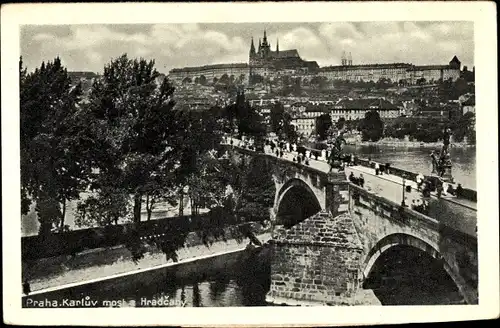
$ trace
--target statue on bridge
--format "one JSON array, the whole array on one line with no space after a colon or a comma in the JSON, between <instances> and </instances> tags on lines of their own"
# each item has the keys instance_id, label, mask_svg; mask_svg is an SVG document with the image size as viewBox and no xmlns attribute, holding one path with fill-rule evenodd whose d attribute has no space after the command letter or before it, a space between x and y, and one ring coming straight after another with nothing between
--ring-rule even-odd
<instances>
[{"instance_id":1,"label":"statue on bridge","mask_svg":"<svg viewBox=\"0 0 500 328\"><path fill-rule=\"evenodd\" d=\"M330 165L330 172L334 169L332 168L337 168L341 169L342 167L342 153L343 145L346 144L346 140L344 139L343 134L342 132L339 132L335 138L333 144L328 161Z\"/></svg>"},{"instance_id":2,"label":"statue on bridge","mask_svg":"<svg viewBox=\"0 0 500 328\"><path fill-rule=\"evenodd\" d=\"M452 165L449 150L451 134L451 129L446 128L443 133L443 145L439 154L439 158L435 150L431 153L432 163L432 174L437 173L444 181L449 182L453 182L453 178L451 172Z\"/></svg>"}]
</instances>

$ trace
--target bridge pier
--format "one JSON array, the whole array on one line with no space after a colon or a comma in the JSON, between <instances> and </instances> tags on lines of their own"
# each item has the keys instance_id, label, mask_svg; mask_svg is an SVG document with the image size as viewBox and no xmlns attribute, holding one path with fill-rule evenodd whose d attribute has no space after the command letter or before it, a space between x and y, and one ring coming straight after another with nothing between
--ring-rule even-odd
<instances>
[{"instance_id":1,"label":"bridge pier","mask_svg":"<svg viewBox=\"0 0 500 328\"><path fill-rule=\"evenodd\" d=\"M366 298L360 299L361 274L359 264L362 253L362 247L349 214L344 214L334 217L330 213L322 211L287 230L282 228L277 230L272 241L273 259L271 267L271 283L270 290L266 298L267 302L276 304L299 305L338 305L377 304L373 296L369 302Z\"/></svg>"},{"instance_id":2,"label":"bridge pier","mask_svg":"<svg viewBox=\"0 0 500 328\"><path fill-rule=\"evenodd\" d=\"M471 304L478 304L477 279L477 237L470 225L477 222L476 209L454 202L442 200L431 201L429 213L423 214L406 207L401 207L400 202L388 196L391 192L382 194L348 183L344 172L328 172L322 167L307 166L272 156L263 155L274 165L273 177L276 188L275 200L271 215L273 226L273 238L270 242L274 254L271 264L271 286L267 298L268 302L279 304L379 304L374 295L360 287L363 280L368 277L378 258L393 247L401 246L416 249L440 262L443 269L455 283L465 302ZM380 178L380 186L394 187L386 179ZM239 150L246 154L248 150Z\"/></svg>"}]
</instances>

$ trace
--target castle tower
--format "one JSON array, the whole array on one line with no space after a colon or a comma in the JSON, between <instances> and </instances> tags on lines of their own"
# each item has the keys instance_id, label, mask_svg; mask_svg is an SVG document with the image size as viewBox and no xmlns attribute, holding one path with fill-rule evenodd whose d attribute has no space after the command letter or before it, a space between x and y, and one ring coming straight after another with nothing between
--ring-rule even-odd
<instances>
[{"instance_id":1,"label":"castle tower","mask_svg":"<svg viewBox=\"0 0 500 328\"><path fill-rule=\"evenodd\" d=\"M348 65L351 66L352 66L352 57L351 52L349 52L348 57Z\"/></svg>"},{"instance_id":2,"label":"castle tower","mask_svg":"<svg viewBox=\"0 0 500 328\"><path fill-rule=\"evenodd\" d=\"M279 53L279 39L277 39L276 48L276 53Z\"/></svg>"},{"instance_id":3,"label":"castle tower","mask_svg":"<svg viewBox=\"0 0 500 328\"><path fill-rule=\"evenodd\" d=\"M270 44L268 42L267 37L266 30L264 30L264 33L262 45L262 56L265 58L267 58L270 52Z\"/></svg>"},{"instance_id":4,"label":"castle tower","mask_svg":"<svg viewBox=\"0 0 500 328\"><path fill-rule=\"evenodd\" d=\"M449 61L449 66L456 69L460 69L461 65L461 63L457 57L458 56L454 56L450 62Z\"/></svg>"},{"instance_id":5,"label":"castle tower","mask_svg":"<svg viewBox=\"0 0 500 328\"><path fill-rule=\"evenodd\" d=\"M346 55L345 51L342 52L341 61L341 65L343 66L347 65L347 62Z\"/></svg>"},{"instance_id":6,"label":"castle tower","mask_svg":"<svg viewBox=\"0 0 500 328\"><path fill-rule=\"evenodd\" d=\"M255 54L255 48L253 38L252 36L251 41L250 52L250 56L256 55Z\"/></svg>"}]
</instances>

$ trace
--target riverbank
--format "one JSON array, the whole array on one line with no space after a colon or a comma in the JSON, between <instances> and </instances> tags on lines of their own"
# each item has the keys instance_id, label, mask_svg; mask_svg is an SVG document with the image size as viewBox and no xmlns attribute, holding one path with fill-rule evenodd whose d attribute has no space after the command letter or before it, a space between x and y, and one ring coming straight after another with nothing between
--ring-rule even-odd
<instances>
[{"instance_id":1,"label":"riverbank","mask_svg":"<svg viewBox=\"0 0 500 328\"><path fill-rule=\"evenodd\" d=\"M22 267L23 275L23 281L29 281L32 292L57 289L108 279L117 275L128 275L153 268L175 265L174 261L168 260L163 252L154 247L148 248L143 258L136 262L133 261L131 253L125 246L120 245L109 248L101 248L79 253L74 256L66 255L42 259L30 263L24 262ZM185 246L177 250L178 262L189 261L197 258L214 256L220 253L233 252L244 249L251 241L247 238L240 240L231 237L230 228L226 235L229 239L214 241L211 245L206 246L196 232L189 233ZM253 229L258 240L264 243L271 238L270 227L265 228L261 226Z\"/></svg>"},{"instance_id":2,"label":"riverbank","mask_svg":"<svg viewBox=\"0 0 500 328\"><path fill-rule=\"evenodd\" d=\"M442 142L432 142L428 143L415 141L393 140L382 140L384 139L375 142L367 141L348 141L346 145L357 146L385 146L394 147L417 148L424 148L439 149L443 146ZM451 143L449 148L473 148L477 145L475 145L464 143Z\"/></svg>"}]
</instances>

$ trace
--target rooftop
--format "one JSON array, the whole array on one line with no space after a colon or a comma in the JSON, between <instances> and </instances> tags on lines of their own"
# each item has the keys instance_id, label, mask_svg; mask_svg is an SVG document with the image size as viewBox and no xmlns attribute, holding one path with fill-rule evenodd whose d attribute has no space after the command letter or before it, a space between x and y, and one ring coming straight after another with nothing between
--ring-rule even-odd
<instances>
[{"instance_id":1,"label":"rooftop","mask_svg":"<svg viewBox=\"0 0 500 328\"><path fill-rule=\"evenodd\" d=\"M339 101L335 106L341 106L346 109L368 109L373 107L377 107L379 109L398 109L395 105L388 101L380 98L376 99L344 99Z\"/></svg>"},{"instance_id":2,"label":"rooftop","mask_svg":"<svg viewBox=\"0 0 500 328\"><path fill-rule=\"evenodd\" d=\"M199 66L193 67L175 68L170 71L170 73L183 72L195 71L204 70L214 69L229 68L248 68L248 64L246 63L229 63L227 64L218 64Z\"/></svg>"},{"instance_id":3,"label":"rooftop","mask_svg":"<svg viewBox=\"0 0 500 328\"><path fill-rule=\"evenodd\" d=\"M413 66L412 64L406 63L389 63L385 64L371 64L349 65L342 65L328 66L320 68L320 71L325 71L344 70L360 68L368 69L375 68L409 68Z\"/></svg>"}]
</instances>

